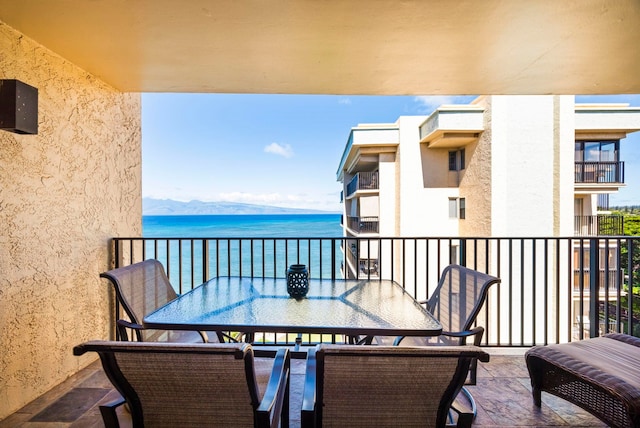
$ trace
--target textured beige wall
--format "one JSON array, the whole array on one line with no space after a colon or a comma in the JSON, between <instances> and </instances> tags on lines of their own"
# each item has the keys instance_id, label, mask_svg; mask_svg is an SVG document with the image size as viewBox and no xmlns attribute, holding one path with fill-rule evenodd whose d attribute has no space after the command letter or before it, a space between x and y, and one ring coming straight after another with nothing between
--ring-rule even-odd
<instances>
[{"instance_id":1,"label":"textured beige wall","mask_svg":"<svg viewBox=\"0 0 640 428\"><path fill-rule=\"evenodd\" d=\"M120 93L47 49L0 22L0 78L16 78L39 89L39 134L34 136L0 132L0 420L59 383L92 361L96 356L73 357L71 347L87 339L109 337L109 302L107 286L97 275L109 267L108 245L110 237L141 234L141 146L140 95Z\"/></svg>"},{"instance_id":2,"label":"textured beige wall","mask_svg":"<svg viewBox=\"0 0 640 428\"><path fill-rule=\"evenodd\" d=\"M477 142L465 146L465 156L466 168L461 172L459 188L459 196L466 199L466 219L459 222L459 236L491 236L492 212L492 198L501 196L492 194L492 149L492 129L491 125L492 115L491 97L480 97L473 102L485 108L484 129Z\"/></svg>"}]
</instances>

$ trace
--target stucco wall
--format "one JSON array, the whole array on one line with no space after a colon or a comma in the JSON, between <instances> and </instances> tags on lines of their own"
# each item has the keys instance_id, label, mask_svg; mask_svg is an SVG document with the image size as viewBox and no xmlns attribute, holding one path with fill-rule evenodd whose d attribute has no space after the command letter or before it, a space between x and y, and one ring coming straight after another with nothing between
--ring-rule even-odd
<instances>
[{"instance_id":1,"label":"stucco wall","mask_svg":"<svg viewBox=\"0 0 640 428\"><path fill-rule=\"evenodd\" d=\"M464 170L460 172L460 182L459 189L461 198L465 198L466 208L466 218L459 221L459 232L461 236L491 236L492 214L492 198L500 196L493 194L491 181L492 177L492 115L490 97L480 97L473 103L484 107L484 129L477 142L465 146L465 157L466 165Z\"/></svg>"},{"instance_id":2,"label":"stucco wall","mask_svg":"<svg viewBox=\"0 0 640 428\"><path fill-rule=\"evenodd\" d=\"M458 220L448 218L448 197L458 197L458 187L449 187L447 156L448 151L427 148L426 144L420 143L419 130L420 124L424 122L425 116L402 116L397 120L400 125L400 145L398 152L400 178L398 184L398 189L400 212L398 218L401 223L397 236L456 236L458 231Z\"/></svg>"},{"instance_id":3,"label":"stucco wall","mask_svg":"<svg viewBox=\"0 0 640 428\"><path fill-rule=\"evenodd\" d=\"M141 142L140 95L120 93L47 49L0 22L0 78L18 79L39 89L39 135L19 135L0 130L0 420L59 383L92 361L96 356L73 357L71 348L82 341L94 338L109 338L109 298L107 286L97 275L109 267L108 241L113 236L137 235L141 234Z\"/></svg>"}]
</instances>

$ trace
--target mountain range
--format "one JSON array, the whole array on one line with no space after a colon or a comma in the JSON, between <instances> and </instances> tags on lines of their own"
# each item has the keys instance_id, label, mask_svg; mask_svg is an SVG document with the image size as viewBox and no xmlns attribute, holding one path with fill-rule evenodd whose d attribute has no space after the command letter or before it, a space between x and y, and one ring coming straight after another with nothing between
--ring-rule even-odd
<instances>
[{"instance_id":1,"label":"mountain range","mask_svg":"<svg viewBox=\"0 0 640 428\"><path fill-rule=\"evenodd\" d=\"M163 199L143 198L142 203L143 215L202 215L257 214L329 214L334 212L317 210L288 208L228 202L205 202L197 200L186 202L177 201L169 199Z\"/></svg>"}]
</instances>

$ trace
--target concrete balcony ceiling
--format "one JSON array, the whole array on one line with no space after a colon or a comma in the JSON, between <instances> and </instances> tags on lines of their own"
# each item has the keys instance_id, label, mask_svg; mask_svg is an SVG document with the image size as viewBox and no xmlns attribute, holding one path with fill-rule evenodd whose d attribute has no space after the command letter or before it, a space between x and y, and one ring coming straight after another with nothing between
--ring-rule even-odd
<instances>
[{"instance_id":1,"label":"concrete balcony ceiling","mask_svg":"<svg viewBox=\"0 0 640 428\"><path fill-rule=\"evenodd\" d=\"M0 0L0 20L123 92L175 92L424 95L451 94L640 94L640 4L637 0L523 1L485 0L377 0L373 1L257 0L99 0Z\"/></svg>"}]
</instances>

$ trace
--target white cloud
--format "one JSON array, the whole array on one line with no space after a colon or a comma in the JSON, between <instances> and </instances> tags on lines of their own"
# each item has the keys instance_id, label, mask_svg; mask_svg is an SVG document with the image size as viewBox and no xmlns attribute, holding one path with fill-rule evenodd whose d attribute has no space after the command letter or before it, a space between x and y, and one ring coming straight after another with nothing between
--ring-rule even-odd
<instances>
[{"instance_id":1,"label":"white cloud","mask_svg":"<svg viewBox=\"0 0 640 428\"><path fill-rule=\"evenodd\" d=\"M329 211L340 212L341 208L338 198L335 194L325 195L324 199L317 199L308 194L281 194L276 192L272 193L256 194L244 192L232 192L228 193L219 193L217 200L221 201L259 205L263 205L292 208L316 209Z\"/></svg>"},{"instance_id":2,"label":"white cloud","mask_svg":"<svg viewBox=\"0 0 640 428\"><path fill-rule=\"evenodd\" d=\"M271 143L264 148L264 152L278 155L282 156L286 158L290 158L294 155L292 147L288 144Z\"/></svg>"},{"instance_id":3,"label":"white cloud","mask_svg":"<svg viewBox=\"0 0 640 428\"><path fill-rule=\"evenodd\" d=\"M351 103L351 99L349 98L340 98L338 101L339 104L348 105L352 104Z\"/></svg>"},{"instance_id":4,"label":"white cloud","mask_svg":"<svg viewBox=\"0 0 640 428\"><path fill-rule=\"evenodd\" d=\"M257 194L248 193L244 192L231 192L229 193L219 193L219 200L221 201L254 204L264 204L269 205L280 202L284 199L279 193Z\"/></svg>"}]
</instances>

